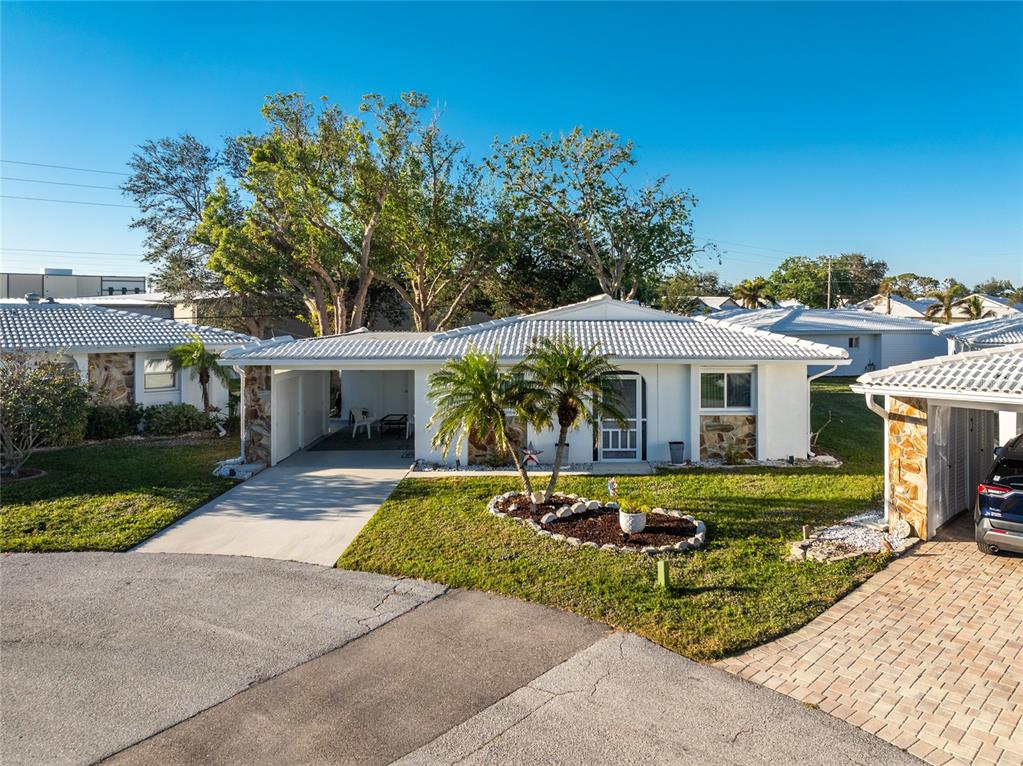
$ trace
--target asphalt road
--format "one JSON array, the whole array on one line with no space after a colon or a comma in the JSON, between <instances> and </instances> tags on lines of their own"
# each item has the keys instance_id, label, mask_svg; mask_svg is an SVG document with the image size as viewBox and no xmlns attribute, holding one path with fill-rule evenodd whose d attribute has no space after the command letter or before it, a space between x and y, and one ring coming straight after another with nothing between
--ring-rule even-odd
<instances>
[{"instance_id":1,"label":"asphalt road","mask_svg":"<svg viewBox=\"0 0 1023 766\"><path fill-rule=\"evenodd\" d=\"M380 764L496 763L911 764L917 759L859 730L784 696L675 655L643 639L559 611L480 593L447 590L431 584L260 559L158 554L5 555L2 559L2 629L3 763L85 764L109 756L112 763L297 763Z\"/></svg>"}]
</instances>

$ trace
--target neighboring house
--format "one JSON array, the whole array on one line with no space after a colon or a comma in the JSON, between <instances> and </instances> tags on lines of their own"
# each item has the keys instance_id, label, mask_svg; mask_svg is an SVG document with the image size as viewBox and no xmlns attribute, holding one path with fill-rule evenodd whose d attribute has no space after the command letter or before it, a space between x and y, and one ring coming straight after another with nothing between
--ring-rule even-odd
<instances>
[{"instance_id":1,"label":"neighboring house","mask_svg":"<svg viewBox=\"0 0 1023 766\"><path fill-rule=\"evenodd\" d=\"M986 476L992 463L994 446L1011 438L1023 423L1023 344L963 353L884 369L862 375L851 388L865 395L868 407L885 419L885 515L906 518L921 538L931 538L940 527L962 511L973 508L976 487ZM874 396L884 395L884 406L878 405Z\"/></svg>"},{"instance_id":2,"label":"neighboring house","mask_svg":"<svg viewBox=\"0 0 1023 766\"><path fill-rule=\"evenodd\" d=\"M947 341L949 353L1023 343L1023 313L1002 317L978 320L949 325L941 325L934 328L933 332Z\"/></svg>"},{"instance_id":3,"label":"neighboring house","mask_svg":"<svg viewBox=\"0 0 1023 766\"><path fill-rule=\"evenodd\" d=\"M198 334L209 350L219 352L255 341L252 337L220 329L186 324L165 318L89 305L48 301L30 302L23 301L0 301L0 350L22 350L62 358L78 370L84 383L113 404L189 403L202 408L200 384L190 371L173 371L167 355L170 349L189 340L192 334ZM225 385L214 377L210 382L211 405L225 408L229 396Z\"/></svg>"},{"instance_id":4,"label":"neighboring house","mask_svg":"<svg viewBox=\"0 0 1023 766\"><path fill-rule=\"evenodd\" d=\"M890 295L877 294L850 307L892 316L919 319L925 319L927 309L939 302L935 299L927 297L915 299L905 298L894 294Z\"/></svg>"},{"instance_id":5,"label":"neighboring house","mask_svg":"<svg viewBox=\"0 0 1023 766\"><path fill-rule=\"evenodd\" d=\"M698 302L709 312L714 312L724 310L739 308L739 304L734 301L730 296L695 296L694 300Z\"/></svg>"},{"instance_id":6,"label":"neighboring house","mask_svg":"<svg viewBox=\"0 0 1023 766\"><path fill-rule=\"evenodd\" d=\"M45 268L40 273L6 272L0 273L0 299L20 299L33 292L43 298L69 298L108 295L120 295L146 293L147 281L145 276L122 276L74 275L72 269L56 268Z\"/></svg>"},{"instance_id":7,"label":"neighboring house","mask_svg":"<svg viewBox=\"0 0 1023 766\"><path fill-rule=\"evenodd\" d=\"M978 298L983 306L985 315L989 312L991 317L1002 317L1015 315L1023 313L1023 304L1011 304L1008 299L981 293L973 293L960 299L954 304L952 318L956 322L968 321L969 317L964 308L964 304L973 298Z\"/></svg>"},{"instance_id":8,"label":"neighboring house","mask_svg":"<svg viewBox=\"0 0 1023 766\"><path fill-rule=\"evenodd\" d=\"M170 319L175 318L175 302L164 293L156 292L135 293L107 295L59 299L61 303L70 304L91 305L143 314Z\"/></svg>"},{"instance_id":9,"label":"neighboring house","mask_svg":"<svg viewBox=\"0 0 1023 766\"><path fill-rule=\"evenodd\" d=\"M851 358L850 366L828 373L832 375L857 375L870 370L945 354L945 344L932 335L933 324L898 317L881 315L857 309L779 309L747 310L743 309L716 314L714 319L739 327L751 327L845 349Z\"/></svg>"},{"instance_id":10,"label":"neighboring house","mask_svg":"<svg viewBox=\"0 0 1023 766\"><path fill-rule=\"evenodd\" d=\"M624 427L612 421L581 427L570 435L567 462L669 461L669 442L685 442L685 457L697 460L722 456L728 446L756 459L806 457L810 446L808 365L848 365L846 350L748 328L723 324L711 317L683 317L601 295L579 303L531 315L512 317L438 333L359 331L343 335L295 340L279 338L226 352L221 362L243 369L243 452L247 461L273 464L322 437L328 426L330 374L341 372L342 413L407 416L413 424L412 448L417 459L441 462L428 424L435 407L427 395L428 378L448 360L474 347L484 351L497 350L502 361L510 365L522 359L536 337L567 337L584 346L595 345L623 370L618 382L629 418ZM543 451L545 459L553 455L556 432L525 433L523 441ZM477 446L447 456L447 462L475 463Z\"/></svg>"}]
</instances>

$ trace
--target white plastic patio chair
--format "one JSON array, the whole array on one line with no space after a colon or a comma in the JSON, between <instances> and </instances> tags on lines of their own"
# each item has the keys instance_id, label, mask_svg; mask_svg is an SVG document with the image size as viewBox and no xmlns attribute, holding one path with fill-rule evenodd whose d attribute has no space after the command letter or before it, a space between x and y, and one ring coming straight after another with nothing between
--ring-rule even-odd
<instances>
[{"instance_id":1,"label":"white plastic patio chair","mask_svg":"<svg viewBox=\"0 0 1023 766\"><path fill-rule=\"evenodd\" d=\"M375 419L367 410L360 409L351 411L354 421L352 431L352 438L355 438L360 427L364 427L368 439L372 439L372 433L371 426Z\"/></svg>"}]
</instances>

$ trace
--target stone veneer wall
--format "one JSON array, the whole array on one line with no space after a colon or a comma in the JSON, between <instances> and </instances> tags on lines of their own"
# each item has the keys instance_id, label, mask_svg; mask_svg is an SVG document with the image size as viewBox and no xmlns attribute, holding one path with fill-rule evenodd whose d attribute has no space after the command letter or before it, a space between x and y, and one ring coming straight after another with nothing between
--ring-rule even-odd
<instances>
[{"instance_id":1,"label":"stone veneer wall","mask_svg":"<svg viewBox=\"0 0 1023 766\"><path fill-rule=\"evenodd\" d=\"M118 405L132 405L135 400L134 388L135 364L135 354L129 353L92 353L88 355L88 376L89 386L96 395L106 403Z\"/></svg>"},{"instance_id":2,"label":"stone veneer wall","mask_svg":"<svg viewBox=\"0 0 1023 766\"><path fill-rule=\"evenodd\" d=\"M756 417L752 415L701 415L700 420L700 459L722 459L727 449L732 446L739 450L739 456L745 459L756 459Z\"/></svg>"},{"instance_id":3,"label":"stone veneer wall","mask_svg":"<svg viewBox=\"0 0 1023 766\"><path fill-rule=\"evenodd\" d=\"M889 513L892 517L900 516L911 524L916 535L925 539L929 533L927 525L927 403L921 399L889 397L889 402L887 471L889 479Z\"/></svg>"},{"instance_id":4,"label":"stone veneer wall","mask_svg":"<svg viewBox=\"0 0 1023 766\"><path fill-rule=\"evenodd\" d=\"M271 465L271 390L272 372L270 366L249 366L244 368L243 381L243 400L244 412L243 417L245 462L250 463L262 462L267 466Z\"/></svg>"}]
</instances>

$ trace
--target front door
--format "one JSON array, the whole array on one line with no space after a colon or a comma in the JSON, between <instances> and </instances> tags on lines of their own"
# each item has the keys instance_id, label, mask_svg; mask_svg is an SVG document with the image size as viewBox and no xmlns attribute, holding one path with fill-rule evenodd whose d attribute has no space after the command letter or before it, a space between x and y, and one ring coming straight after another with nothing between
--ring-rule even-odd
<instances>
[{"instance_id":1,"label":"front door","mask_svg":"<svg viewBox=\"0 0 1023 766\"><path fill-rule=\"evenodd\" d=\"M626 415L625 428L615 421L602 419L600 426L599 457L600 461L617 460L640 460L641 438L640 431L642 415L641 411L640 380L639 375L624 375L616 377L610 385L619 391L622 412Z\"/></svg>"}]
</instances>

